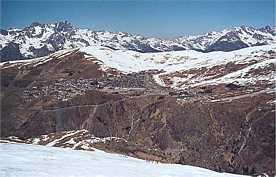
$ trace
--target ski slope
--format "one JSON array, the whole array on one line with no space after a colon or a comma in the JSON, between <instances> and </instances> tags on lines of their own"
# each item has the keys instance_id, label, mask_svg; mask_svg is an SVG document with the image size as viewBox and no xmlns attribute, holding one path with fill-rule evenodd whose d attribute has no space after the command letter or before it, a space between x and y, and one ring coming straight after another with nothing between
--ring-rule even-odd
<instances>
[{"instance_id":1,"label":"ski slope","mask_svg":"<svg viewBox=\"0 0 276 177\"><path fill-rule=\"evenodd\" d=\"M185 165L169 164L165 164L147 161L121 155L107 153L99 150L91 151L80 151L68 149L35 145L11 143L0 143L0 157L1 161L0 170L0 177L238 177L243 175L238 175L223 173L219 173L202 168Z\"/></svg>"}]
</instances>

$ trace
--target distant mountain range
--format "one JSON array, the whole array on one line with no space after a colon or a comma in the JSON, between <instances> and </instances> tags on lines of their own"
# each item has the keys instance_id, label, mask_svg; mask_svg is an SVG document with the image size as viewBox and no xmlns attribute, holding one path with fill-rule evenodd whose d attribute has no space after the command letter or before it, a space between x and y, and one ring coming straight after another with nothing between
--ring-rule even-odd
<instances>
[{"instance_id":1,"label":"distant mountain range","mask_svg":"<svg viewBox=\"0 0 276 177\"><path fill-rule=\"evenodd\" d=\"M276 43L276 28L268 26L257 29L252 27L244 26L224 30L220 32L210 32L203 35L183 37L172 39L149 38L139 35L122 32L94 31L89 29L82 29L75 27L66 21L49 24L33 23L29 26L22 29L13 29L5 30L1 29L0 34L0 49L1 61L6 61L38 57L45 56L58 50L97 45L108 47L114 49L118 49L138 51L143 53L150 52L173 51L187 50L188 49L204 52L219 51L231 51L252 46L257 46Z\"/></svg>"}]
</instances>

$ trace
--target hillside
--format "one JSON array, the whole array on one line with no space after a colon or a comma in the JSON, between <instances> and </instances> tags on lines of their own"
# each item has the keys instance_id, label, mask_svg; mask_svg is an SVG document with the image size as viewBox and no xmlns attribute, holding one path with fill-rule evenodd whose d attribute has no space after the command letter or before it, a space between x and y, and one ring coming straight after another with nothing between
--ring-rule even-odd
<instances>
[{"instance_id":1,"label":"hillside","mask_svg":"<svg viewBox=\"0 0 276 177\"><path fill-rule=\"evenodd\" d=\"M129 50L116 50L97 45L80 48L62 50L43 57L27 60L10 61L1 63L1 100L2 106L1 131L2 139L13 140L26 143L48 145L59 147L79 147L80 143L91 147L144 159L154 160L162 162L190 165L206 168L216 171L249 175L266 173L271 176L275 174L275 85L275 45L270 45L250 47L229 52L216 51L207 53L191 50L153 53L145 53Z\"/></svg>"}]
</instances>

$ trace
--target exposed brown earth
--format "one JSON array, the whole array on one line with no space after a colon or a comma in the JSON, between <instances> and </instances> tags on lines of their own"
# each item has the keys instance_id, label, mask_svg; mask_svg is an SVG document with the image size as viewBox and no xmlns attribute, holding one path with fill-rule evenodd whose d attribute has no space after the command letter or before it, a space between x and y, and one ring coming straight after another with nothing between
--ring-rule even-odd
<instances>
[{"instance_id":1,"label":"exposed brown earth","mask_svg":"<svg viewBox=\"0 0 276 177\"><path fill-rule=\"evenodd\" d=\"M243 174L267 173L271 175L275 174L275 106L272 101L275 100L273 85L242 87L235 85L220 84L215 86L197 87L187 91L178 91L167 88L162 88L153 82L151 73L140 73L125 75L115 70L105 72L100 69L100 65L97 59L86 60L83 53L75 51L67 55L58 56L54 59L36 66L32 63L27 65L17 64L2 66L1 71L1 115L1 135L3 139L12 136L16 136L29 143L33 143L33 139L45 135L52 136L51 142L62 137L64 131L85 129L89 131L82 136L78 135L75 140L91 139L95 136L100 138L109 137L118 137L120 141L114 140L92 144L91 146L111 152L121 153L144 159L198 166L220 171ZM64 142L57 146L66 147ZM50 143L44 140L44 145Z\"/></svg>"}]
</instances>

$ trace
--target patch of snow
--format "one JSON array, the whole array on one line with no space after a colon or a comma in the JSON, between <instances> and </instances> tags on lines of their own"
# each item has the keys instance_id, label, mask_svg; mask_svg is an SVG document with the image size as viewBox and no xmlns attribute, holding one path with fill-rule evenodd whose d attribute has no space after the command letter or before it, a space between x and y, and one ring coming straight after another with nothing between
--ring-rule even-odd
<instances>
[{"instance_id":1,"label":"patch of snow","mask_svg":"<svg viewBox=\"0 0 276 177\"><path fill-rule=\"evenodd\" d=\"M32 142L32 144L36 145L37 144L41 141L40 140L39 138L34 138Z\"/></svg>"},{"instance_id":2,"label":"patch of snow","mask_svg":"<svg viewBox=\"0 0 276 177\"><path fill-rule=\"evenodd\" d=\"M72 137L70 140L65 143L72 144L74 144L72 145L76 144L76 143Z\"/></svg>"},{"instance_id":3,"label":"patch of snow","mask_svg":"<svg viewBox=\"0 0 276 177\"><path fill-rule=\"evenodd\" d=\"M163 74L161 73L159 74L157 74L153 76L154 81L161 86L165 87L166 86L165 82L161 79L160 78L159 76Z\"/></svg>"},{"instance_id":4,"label":"patch of snow","mask_svg":"<svg viewBox=\"0 0 276 177\"><path fill-rule=\"evenodd\" d=\"M34 34L35 36L41 34L42 30L43 29L39 26L35 26L34 28L35 30Z\"/></svg>"},{"instance_id":5,"label":"patch of snow","mask_svg":"<svg viewBox=\"0 0 276 177\"><path fill-rule=\"evenodd\" d=\"M125 139L116 137L106 137L102 138L95 137L89 141L88 139L88 142L93 143L97 143L101 142L106 143L104 142L109 141L116 140L114 141L122 140L126 142L127 142Z\"/></svg>"},{"instance_id":6,"label":"patch of snow","mask_svg":"<svg viewBox=\"0 0 276 177\"><path fill-rule=\"evenodd\" d=\"M73 131L71 132L70 132L67 134L58 139L56 139L53 141L45 145L48 146L53 146L58 143L60 143L58 142L68 137L75 135L75 134L79 132L77 131Z\"/></svg>"}]
</instances>

